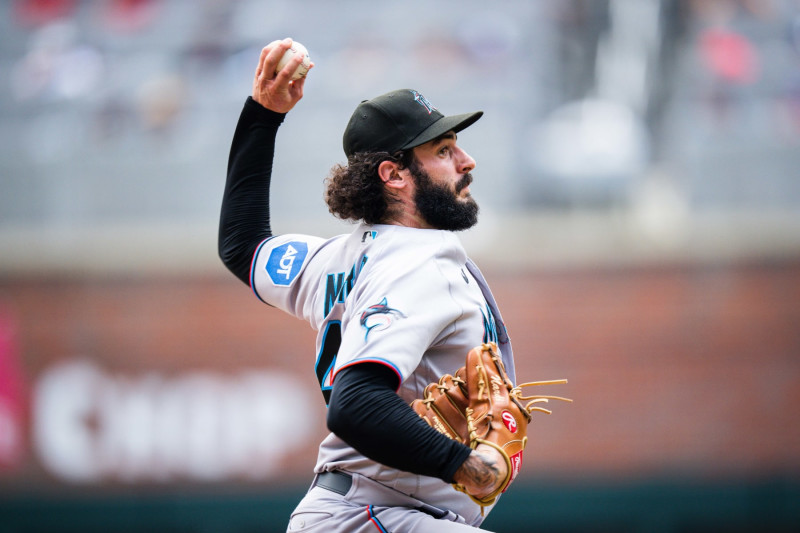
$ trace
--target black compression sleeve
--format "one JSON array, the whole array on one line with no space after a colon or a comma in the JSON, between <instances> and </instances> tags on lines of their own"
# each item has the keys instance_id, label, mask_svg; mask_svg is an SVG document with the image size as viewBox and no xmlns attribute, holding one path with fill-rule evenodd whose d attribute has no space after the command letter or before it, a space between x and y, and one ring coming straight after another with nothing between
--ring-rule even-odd
<instances>
[{"instance_id":1,"label":"black compression sleeve","mask_svg":"<svg viewBox=\"0 0 800 533\"><path fill-rule=\"evenodd\" d=\"M272 235L269 217L269 190L277 129L286 115L270 111L248 97L240 116L234 135L229 156L226 182L221 208L218 241L218 253L226 267L246 284L250 285L250 269L253 253L261 242Z\"/></svg>"},{"instance_id":2,"label":"black compression sleeve","mask_svg":"<svg viewBox=\"0 0 800 533\"><path fill-rule=\"evenodd\" d=\"M344 369L336 376L330 401L327 418L328 428L351 446L370 459L388 466L417 474L439 478L451 484L456 471L471 453L470 448L441 434L426 424L395 392L398 385L398 379L394 371L383 365L375 363L360 363Z\"/></svg>"}]
</instances>

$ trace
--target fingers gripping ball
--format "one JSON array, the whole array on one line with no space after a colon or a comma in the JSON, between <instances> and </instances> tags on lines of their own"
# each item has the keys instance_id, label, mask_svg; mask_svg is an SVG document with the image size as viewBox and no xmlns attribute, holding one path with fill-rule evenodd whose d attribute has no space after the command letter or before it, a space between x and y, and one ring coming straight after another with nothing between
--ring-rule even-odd
<instances>
[{"instance_id":1,"label":"fingers gripping ball","mask_svg":"<svg viewBox=\"0 0 800 533\"><path fill-rule=\"evenodd\" d=\"M302 63L300 63L293 74L291 79L294 80L300 79L306 75L310 67L311 63L307 49L300 43L296 41L293 41L290 49L286 51L279 61L276 67L276 74L282 70L297 53L303 57Z\"/></svg>"}]
</instances>

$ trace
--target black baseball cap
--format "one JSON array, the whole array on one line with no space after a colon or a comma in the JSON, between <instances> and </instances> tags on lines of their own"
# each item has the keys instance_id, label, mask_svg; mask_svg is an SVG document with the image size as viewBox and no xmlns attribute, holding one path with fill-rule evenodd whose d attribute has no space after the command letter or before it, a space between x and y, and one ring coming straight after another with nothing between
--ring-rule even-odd
<instances>
[{"instance_id":1,"label":"black baseball cap","mask_svg":"<svg viewBox=\"0 0 800 533\"><path fill-rule=\"evenodd\" d=\"M415 147L430 141L451 130L457 132L466 128L478 120L482 115L482 111L450 116L443 115L418 91L410 89L398 89L371 99L362 101L352 115L343 135L343 146L345 154L349 157L358 152L369 152L384 151L389 153Z\"/></svg>"}]
</instances>

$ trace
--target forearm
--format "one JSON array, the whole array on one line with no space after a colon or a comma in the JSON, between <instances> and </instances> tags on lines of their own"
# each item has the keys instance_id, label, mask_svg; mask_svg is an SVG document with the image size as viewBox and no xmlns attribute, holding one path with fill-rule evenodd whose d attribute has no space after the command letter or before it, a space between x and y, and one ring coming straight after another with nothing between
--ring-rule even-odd
<instances>
[{"instance_id":1,"label":"forearm","mask_svg":"<svg viewBox=\"0 0 800 533\"><path fill-rule=\"evenodd\" d=\"M378 364L362 363L344 370L336 378L328 411L328 428L362 454L381 464L417 474L440 478L447 482L453 482L455 474L470 454L470 448L441 434L426 424L395 392L397 385L397 377L392 371Z\"/></svg>"},{"instance_id":2,"label":"forearm","mask_svg":"<svg viewBox=\"0 0 800 533\"><path fill-rule=\"evenodd\" d=\"M269 193L276 135L285 115L267 110L249 97L241 113L233 139L229 156L226 184L224 189L220 215L218 242L218 253L225 266L241 280L249 286L250 268L253 253L261 242L272 235L270 224Z\"/></svg>"}]
</instances>

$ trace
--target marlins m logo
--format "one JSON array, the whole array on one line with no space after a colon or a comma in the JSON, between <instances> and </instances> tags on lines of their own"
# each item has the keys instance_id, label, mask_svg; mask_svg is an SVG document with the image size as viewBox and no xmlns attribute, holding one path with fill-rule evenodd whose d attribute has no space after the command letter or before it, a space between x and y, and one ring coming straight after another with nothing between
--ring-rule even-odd
<instances>
[{"instance_id":1,"label":"marlins m logo","mask_svg":"<svg viewBox=\"0 0 800 533\"><path fill-rule=\"evenodd\" d=\"M365 342L370 332L374 329L378 330L382 330L387 328L391 325L395 318L404 318L407 316L395 309L388 307L387 300L384 296L380 303L368 307L362 314L360 320L360 324L366 329L365 338Z\"/></svg>"},{"instance_id":2,"label":"marlins m logo","mask_svg":"<svg viewBox=\"0 0 800 533\"><path fill-rule=\"evenodd\" d=\"M426 109L428 114L431 114L436 108L430 101L425 98L422 94L415 90L411 90L415 101L421 105Z\"/></svg>"}]
</instances>

